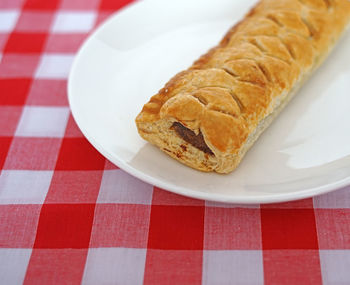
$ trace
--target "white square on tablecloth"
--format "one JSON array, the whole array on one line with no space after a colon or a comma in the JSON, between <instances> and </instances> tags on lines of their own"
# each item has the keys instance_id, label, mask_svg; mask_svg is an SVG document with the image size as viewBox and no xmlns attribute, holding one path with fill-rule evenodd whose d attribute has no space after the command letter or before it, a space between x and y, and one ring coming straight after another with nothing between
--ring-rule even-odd
<instances>
[{"instance_id":1,"label":"white square on tablecloth","mask_svg":"<svg viewBox=\"0 0 350 285\"><path fill-rule=\"evenodd\" d=\"M83 277L82 284L114 284L133 285L142 284L143 282L144 271L146 255L146 249L116 248L97 248L93 249L89 249Z\"/></svg>"},{"instance_id":2,"label":"white square on tablecloth","mask_svg":"<svg viewBox=\"0 0 350 285\"><path fill-rule=\"evenodd\" d=\"M0 270L1 284L12 285L19 284L23 283L27 268L28 263L31 255L32 249L12 249L0 248L0 265L1 263Z\"/></svg>"},{"instance_id":3,"label":"white square on tablecloth","mask_svg":"<svg viewBox=\"0 0 350 285\"><path fill-rule=\"evenodd\" d=\"M210 285L241 284L250 284L255 285L264 283L263 270L263 264L262 251L256 250L212 250L203 252L203 268L202 285Z\"/></svg>"},{"instance_id":4,"label":"white square on tablecloth","mask_svg":"<svg viewBox=\"0 0 350 285\"><path fill-rule=\"evenodd\" d=\"M66 12L57 12L52 28L52 32L57 33L76 33L89 32L93 27L97 18L97 14L93 12L70 12L72 11Z\"/></svg>"},{"instance_id":5,"label":"white square on tablecloth","mask_svg":"<svg viewBox=\"0 0 350 285\"><path fill-rule=\"evenodd\" d=\"M25 137L63 137L69 116L69 107L43 107L25 107L22 113L15 135ZM51 94L46 94L49 96Z\"/></svg>"},{"instance_id":6,"label":"white square on tablecloth","mask_svg":"<svg viewBox=\"0 0 350 285\"><path fill-rule=\"evenodd\" d=\"M153 186L142 181L128 174L122 170L119 169L115 170L106 170L104 171L99 193L98 199L98 203L121 203L140 204L144 204L148 205L151 204L152 198Z\"/></svg>"},{"instance_id":7,"label":"white square on tablecloth","mask_svg":"<svg viewBox=\"0 0 350 285\"><path fill-rule=\"evenodd\" d=\"M323 284L350 284L350 250L320 250L320 259Z\"/></svg>"},{"instance_id":8,"label":"white square on tablecloth","mask_svg":"<svg viewBox=\"0 0 350 285\"><path fill-rule=\"evenodd\" d=\"M0 204L42 204L44 201L46 196L52 179L53 171L42 171L20 170L3 170L0 176Z\"/></svg>"},{"instance_id":9,"label":"white square on tablecloth","mask_svg":"<svg viewBox=\"0 0 350 285\"><path fill-rule=\"evenodd\" d=\"M8 33L12 31L15 26L16 23L19 16L19 12L15 10L2 10L4 11L0 11L0 32L4 32Z\"/></svg>"},{"instance_id":10,"label":"white square on tablecloth","mask_svg":"<svg viewBox=\"0 0 350 285\"><path fill-rule=\"evenodd\" d=\"M38 67L35 74L35 78L42 79L66 79L69 73L71 65L74 59L74 55L70 54L44 54L41 59Z\"/></svg>"},{"instance_id":11,"label":"white square on tablecloth","mask_svg":"<svg viewBox=\"0 0 350 285\"><path fill-rule=\"evenodd\" d=\"M319 196L313 198L314 208L325 208L336 209L334 208L350 209L350 186L347 186L347 187Z\"/></svg>"}]
</instances>

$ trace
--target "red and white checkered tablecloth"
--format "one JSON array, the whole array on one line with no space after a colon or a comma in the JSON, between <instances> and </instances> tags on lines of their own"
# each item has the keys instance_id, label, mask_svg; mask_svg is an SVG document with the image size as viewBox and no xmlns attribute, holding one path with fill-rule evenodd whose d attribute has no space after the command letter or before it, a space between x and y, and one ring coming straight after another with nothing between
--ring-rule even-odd
<instances>
[{"instance_id":1,"label":"red and white checkered tablecloth","mask_svg":"<svg viewBox=\"0 0 350 285\"><path fill-rule=\"evenodd\" d=\"M182 284L350 284L350 187L312 199L288 203L247 207L206 202L177 196L142 182L114 166L98 153L85 139L72 119L66 98L66 82L69 69L77 49L90 31L110 14L131 1L125 0L0 0L0 261L0 284Z\"/></svg>"}]
</instances>

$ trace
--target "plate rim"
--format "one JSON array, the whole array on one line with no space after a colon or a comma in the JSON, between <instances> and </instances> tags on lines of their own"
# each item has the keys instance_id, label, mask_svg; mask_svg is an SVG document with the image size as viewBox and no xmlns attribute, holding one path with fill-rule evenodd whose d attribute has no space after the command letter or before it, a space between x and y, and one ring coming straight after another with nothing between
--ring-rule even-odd
<instances>
[{"instance_id":1,"label":"plate rim","mask_svg":"<svg viewBox=\"0 0 350 285\"><path fill-rule=\"evenodd\" d=\"M74 120L85 137L94 148L106 158L116 165L122 170L144 182L160 188L169 192L192 198L208 201L224 203L245 204L243 205L258 204L262 204L286 202L309 198L334 191L350 185L350 176L332 183L316 187L300 189L296 192L266 194L262 195L245 195L231 196L223 194L218 194L198 191L172 184L171 187L165 183L132 167L127 163L112 154L95 140L84 125L83 120L79 120L79 115L78 108L74 102L73 87L73 83L76 72L77 66L85 50L98 33L116 17L134 7L143 3L143 1L136 1L125 6L112 14L99 25L96 29L91 32L81 45L78 51L75 55L67 80L67 94L69 106Z\"/></svg>"}]
</instances>

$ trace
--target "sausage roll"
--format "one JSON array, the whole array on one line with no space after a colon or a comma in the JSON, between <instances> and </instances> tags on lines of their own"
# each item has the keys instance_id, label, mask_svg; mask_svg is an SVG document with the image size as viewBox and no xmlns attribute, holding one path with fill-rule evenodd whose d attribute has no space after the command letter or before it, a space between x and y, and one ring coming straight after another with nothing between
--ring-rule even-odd
<instances>
[{"instance_id":1,"label":"sausage roll","mask_svg":"<svg viewBox=\"0 0 350 285\"><path fill-rule=\"evenodd\" d=\"M177 74L155 95L147 102L135 120L140 136L155 145L175 159L193 168L203 171L215 171L219 173L228 173L235 169L247 151L298 90L304 82L326 57L350 23L350 0L261 0L240 22L230 29L218 45L202 56L188 69Z\"/></svg>"}]
</instances>

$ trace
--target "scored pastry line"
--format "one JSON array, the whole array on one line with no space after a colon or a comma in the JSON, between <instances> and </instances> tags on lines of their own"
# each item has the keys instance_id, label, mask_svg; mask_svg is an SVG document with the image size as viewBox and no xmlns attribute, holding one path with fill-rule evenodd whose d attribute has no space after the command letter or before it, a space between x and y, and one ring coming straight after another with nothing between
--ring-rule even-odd
<instances>
[{"instance_id":1,"label":"scored pastry line","mask_svg":"<svg viewBox=\"0 0 350 285\"><path fill-rule=\"evenodd\" d=\"M255 58L244 58L232 59L225 62L235 61L243 59L253 60L264 76L267 82L272 82L272 77L268 70L264 65L264 58L268 57L273 58L282 62L290 66L292 61L295 65L300 65L297 61L295 56L288 44L285 43L279 34L275 35L268 35L263 34L259 35L255 35L256 38L252 38L246 39L246 43L250 44L256 47L262 54L262 56L258 56ZM271 37L278 39L290 56L290 61L270 53L264 47L257 39L258 36ZM284 29L288 33L292 33L307 39L308 41L312 40L315 33L315 29L304 16L299 17L308 30L310 35L309 37L305 37L300 33L287 27L276 18L272 15L268 15L264 18L274 22L280 29ZM249 80L244 80L240 79L240 75L233 72L227 68L221 66L216 69L221 69L236 80L241 82L248 83L255 85L262 86L258 82ZM213 87L224 88L228 90L232 98L238 105L242 115L243 115L245 107L241 101L231 88L227 86L210 86ZM199 100L203 105L207 106L208 102L205 104L200 100L198 96L193 96ZM229 114L220 110L212 110L214 111L218 111L222 113ZM235 117L237 116L230 114ZM204 88L209 86L205 86ZM306 8L310 9L309 7ZM298 15L297 13L294 14Z\"/></svg>"},{"instance_id":2,"label":"scored pastry line","mask_svg":"<svg viewBox=\"0 0 350 285\"><path fill-rule=\"evenodd\" d=\"M265 19L269 20L273 22L279 26L280 27L284 27L284 25L274 16L270 14L266 16L265 15Z\"/></svg>"},{"instance_id":3,"label":"scored pastry line","mask_svg":"<svg viewBox=\"0 0 350 285\"><path fill-rule=\"evenodd\" d=\"M229 93L234 101L235 101L239 108L241 113L244 113L244 107L242 103L238 97L228 88L224 86L214 85L209 85L207 86L206 86L198 88L198 90L205 88L217 88L226 89ZM235 118L239 117L235 114L230 113L222 110L215 109L214 107L208 107L209 103L206 99L201 97L196 94L191 93L190 95L199 101L203 106L204 107L210 110L226 114Z\"/></svg>"},{"instance_id":4,"label":"scored pastry line","mask_svg":"<svg viewBox=\"0 0 350 285\"><path fill-rule=\"evenodd\" d=\"M329 9L333 7L330 0L322 0L325 4L328 10ZM304 1L305 0L298 0L301 5L302 3L302 5L307 7L311 9L313 9L307 5Z\"/></svg>"},{"instance_id":5,"label":"scored pastry line","mask_svg":"<svg viewBox=\"0 0 350 285\"><path fill-rule=\"evenodd\" d=\"M233 77L234 77L235 80L240 82L247 83L261 87L262 87L260 83L255 81L241 79L239 75L237 75L228 69L229 68L224 67L220 67L222 68L217 68L223 70L225 72L229 75ZM228 62L235 61L237 60L229 60L231 61L226 61ZM230 88L226 87L224 88L228 89ZM256 63L255 60L254 62Z\"/></svg>"},{"instance_id":6,"label":"scored pastry line","mask_svg":"<svg viewBox=\"0 0 350 285\"><path fill-rule=\"evenodd\" d=\"M286 64L291 65L291 63L284 59L275 55L271 54L255 39L251 39L246 38L244 43L253 45L255 47L262 53L262 56L258 56L254 58L250 57L241 57L236 59L232 59L227 61L233 61L245 59L254 61L261 72L264 76L267 82L273 82L271 74L268 70L264 65L264 57L270 57L276 59ZM306 5L302 0L297 0L303 5L302 14L300 17L296 11L295 13L301 20L309 31L310 36L306 37L302 34L297 31L286 26L280 21L272 15L268 15L262 16L267 20L271 21L278 26L279 29L283 29L286 33L291 33L309 40L311 44L313 49L315 48L314 43L311 41L316 32L316 30L313 26L307 19L307 10L314 10L313 8ZM267 34L253 35L256 37L262 36L267 37L273 37L278 39L285 48L290 56L292 61L299 66L299 62L297 62L296 57L289 45L285 43L279 33L276 35L265 35ZM262 86L258 82L240 79L240 75L234 73L230 70L224 67L220 66L215 68L225 71L228 74L233 77L238 81L255 85ZM245 109L245 107L239 99L237 95L233 95L232 97L239 107L241 111ZM156 104L163 105L164 101L160 99L151 98L151 102ZM232 95L233 93L232 88L225 86L216 86L218 87L227 89ZM326 3L327 7L332 7L328 1L329 0L322 0ZM200 70L206 70L210 68L197 68ZM176 93L172 94L171 97L178 95L177 91ZM230 45L227 45L222 48L230 48Z\"/></svg>"},{"instance_id":7,"label":"scored pastry line","mask_svg":"<svg viewBox=\"0 0 350 285\"><path fill-rule=\"evenodd\" d=\"M280 36L281 35L264 35L265 37L269 37L278 39L282 45L286 48L286 50L289 54L291 58L295 61L296 61L296 58L289 46L288 46ZM266 55L271 56L271 54L268 54ZM286 61L284 60L280 58L281 60ZM278 58L277 56L276 58ZM288 64L290 64L289 62Z\"/></svg>"}]
</instances>

